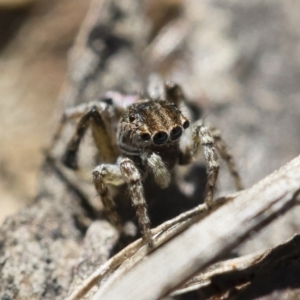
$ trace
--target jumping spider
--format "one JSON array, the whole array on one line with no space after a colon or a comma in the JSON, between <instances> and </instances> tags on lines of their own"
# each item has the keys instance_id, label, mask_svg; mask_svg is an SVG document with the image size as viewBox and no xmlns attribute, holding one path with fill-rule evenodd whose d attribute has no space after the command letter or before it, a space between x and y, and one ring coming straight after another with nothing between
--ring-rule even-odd
<instances>
[{"instance_id":1,"label":"jumping spider","mask_svg":"<svg viewBox=\"0 0 300 300\"><path fill-rule=\"evenodd\" d=\"M144 240L149 246L153 245L150 222L147 210L147 204L144 196L143 181L151 172L159 187L164 188L168 187L171 179L170 172L176 164L183 165L189 164L202 146L207 166L207 190L205 202L210 208L212 204L219 167L217 151L226 162L233 177L237 188L242 189L241 182L232 158L225 144L217 130L204 125L201 119L191 124L189 118L180 111L179 105L189 105L181 89L178 85L168 82L165 86L165 94L164 99L149 99L143 100L127 97L127 102L107 98L103 100L86 104L67 110L64 115L60 128L56 136L58 136L65 122L69 119L80 118L76 131L68 145L63 160L65 165L73 169L77 169L77 155L79 144L89 125L92 130L92 134L100 156L101 164L95 168L92 174L95 187L101 198L109 219L117 228L122 229L119 217L115 209L115 205L107 185L118 186L127 183L132 205L136 208L138 222L142 231ZM190 138L185 148L181 149L179 141L186 129L191 126Z\"/></svg>"}]
</instances>

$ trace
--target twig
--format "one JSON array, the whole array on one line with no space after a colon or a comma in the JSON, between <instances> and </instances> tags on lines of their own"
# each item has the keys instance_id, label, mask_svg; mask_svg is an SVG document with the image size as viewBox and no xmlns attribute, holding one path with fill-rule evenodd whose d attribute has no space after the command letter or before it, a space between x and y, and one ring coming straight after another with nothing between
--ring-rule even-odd
<instances>
[{"instance_id":1,"label":"twig","mask_svg":"<svg viewBox=\"0 0 300 300\"><path fill-rule=\"evenodd\" d=\"M237 258L227 260L213 265L203 272L194 277L185 284L179 289L172 293L171 296L177 296L197 289L201 289L201 295L206 298L226 291L234 287L243 285L243 287L253 281L253 278L258 276L269 277L268 274L274 273L274 269L281 271L290 261L294 262L294 258L299 256L300 246L300 235L298 234L286 242L271 249L265 250L258 253L247 255ZM277 288L275 284L273 288Z\"/></svg>"},{"instance_id":2,"label":"twig","mask_svg":"<svg viewBox=\"0 0 300 300\"><path fill-rule=\"evenodd\" d=\"M187 282L180 288L174 291L170 296L176 296L199 289L203 287L208 287L211 283L211 279L215 276L220 274L225 275L231 272L231 271L235 271L244 270L258 263L266 254L270 252L270 250L266 250L258 253L246 255L244 256L216 263L212 265L206 270L195 276Z\"/></svg>"}]
</instances>

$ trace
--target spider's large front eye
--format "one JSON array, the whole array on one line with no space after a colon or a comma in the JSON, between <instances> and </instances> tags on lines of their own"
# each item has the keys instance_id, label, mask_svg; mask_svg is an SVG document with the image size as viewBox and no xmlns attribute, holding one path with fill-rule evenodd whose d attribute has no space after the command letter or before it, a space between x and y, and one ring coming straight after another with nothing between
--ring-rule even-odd
<instances>
[{"instance_id":1,"label":"spider's large front eye","mask_svg":"<svg viewBox=\"0 0 300 300\"><path fill-rule=\"evenodd\" d=\"M171 131L170 136L171 136L171 140L176 140L181 136L182 132L182 128L178 126L174 127Z\"/></svg>"},{"instance_id":2,"label":"spider's large front eye","mask_svg":"<svg viewBox=\"0 0 300 300\"><path fill-rule=\"evenodd\" d=\"M145 133L141 134L141 139L145 141L149 140L151 137L152 136L148 133Z\"/></svg>"},{"instance_id":3,"label":"spider's large front eye","mask_svg":"<svg viewBox=\"0 0 300 300\"><path fill-rule=\"evenodd\" d=\"M162 131L158 132L154 135L153 140L154 143L158 145L164 144L167 140L168 138L168 134L166 132Z\"/></svg>"}]
</instances>

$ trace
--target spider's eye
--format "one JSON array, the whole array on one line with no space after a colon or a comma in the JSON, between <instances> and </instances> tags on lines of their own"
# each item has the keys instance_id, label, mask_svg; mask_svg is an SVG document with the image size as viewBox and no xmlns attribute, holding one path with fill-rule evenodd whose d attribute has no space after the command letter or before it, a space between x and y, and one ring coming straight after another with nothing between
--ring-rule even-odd
<instances>
[{"instance_id":1,"label":"spider's eye","mask_svg":"<svg viewBox=\"0 0 300 300\"><path fill-rule=\"evenodd\" d=\"M190 123L187 119L183 124L184 125L182 125L184 129L187 129L189 127Z\"/></svg>"},{"instance_id":2,"label":"spider's eye","mask_svg":"<svg viewBox=\"0 0 300 300\"><path fill-rule=\"evenodd\" d=\"M171 140L176 140L181 136L182 132L182 128L178 126L174 127L171 131L170 136L171 136Z\"/></svg>"},{"instance_id":3,"label":"spider's eye","mask_svg":"<svg viewBox=\"0 0 300 300\"><path fill-rule=\"evenodd\" d=\"M155 144L159 145L163 144L167 141L168 137L168 134L166 132L162 131L158 132L154 135L153 140Z\"/></svg>"},{"instance_id":4,"label":"spider's eye","mask_svg":"<svg viewBox=\"0 0 300 300\"><path fill-rule=\"evenodd\" d=\"M129 117L129 121L132 122L135 120L135 115L133 114L132 113Z\"/></svg>"},{"instance_id":5,"label":"spider's eye","mask_svg":"<svg viewBox=\"0 0 300 300\"><path fill-rule=\"evenodd\" d=\"M141 134L141 139L145 141L149 140L151 137L152 136L148 133L145 133Z\"/></svg>"}]
</instances>

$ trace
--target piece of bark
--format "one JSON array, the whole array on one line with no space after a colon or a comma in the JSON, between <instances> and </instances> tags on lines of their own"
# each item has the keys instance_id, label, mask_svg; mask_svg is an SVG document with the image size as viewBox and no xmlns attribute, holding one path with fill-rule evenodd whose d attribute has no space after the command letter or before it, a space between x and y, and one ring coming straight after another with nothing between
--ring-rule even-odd
<instances>
[{"instance_id":1,"label":"piece of bark","mask_svg":"<svg viewBox=\"0 0 300 300\"><path fill-rule=\"evenodd\" d=\"M87 231L83 243L81 252L74 275L70 289L69 294L86 279L90 275L91 275L95 268L95 266L102 265L109 258L112 251L119 237L117 230L108 222L104 220L93 222ZM80 299L90 299L95 292L97 291L97 287L94 287L83 297Z\"/></svg>"}]
</instances>

